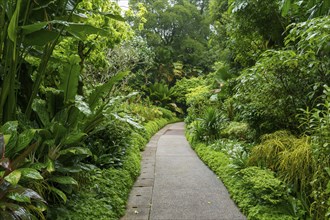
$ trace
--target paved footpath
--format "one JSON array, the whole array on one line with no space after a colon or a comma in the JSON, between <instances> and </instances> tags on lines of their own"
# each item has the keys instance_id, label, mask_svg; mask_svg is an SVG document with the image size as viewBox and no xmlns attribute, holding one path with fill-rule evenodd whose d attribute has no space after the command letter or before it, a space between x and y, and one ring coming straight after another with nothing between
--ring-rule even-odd
<instances>
[{"instance_id":1,"label":"paved footpath","mask_svg":"<svg viewBox=\"0 0 330 220\"><path fill-rule=\"evenodd\" d=\"M121 220L245 220L246 218L239 210L231 199L225 187L212 171L202 162L191 148L184 135L184 123L176 123L165 127L152 137L145 150L142 154L142 168L141 173L132 190L128 201L126 214Z\"/></svg>"}]
</instances>

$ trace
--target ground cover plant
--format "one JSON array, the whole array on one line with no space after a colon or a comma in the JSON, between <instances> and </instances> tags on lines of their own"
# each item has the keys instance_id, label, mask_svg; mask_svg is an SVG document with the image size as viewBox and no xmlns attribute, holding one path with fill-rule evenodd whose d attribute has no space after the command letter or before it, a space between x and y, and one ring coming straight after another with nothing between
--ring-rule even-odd
<instances>
[{"instance_id":1,"label":"ground cover plant","mask_svg":"<svg viewBox=\"0 0 330 220\"><path fill-rule=\"evenodd\" d=\"M177 120L176 115L185 119L187 130L187 136L197 153L224 182L239 206L249 219L328 219L330 215L330 146L329 142L330 50L330 3L326 0L264 0L221 0L129 1L130 8L124 12L114 1L96 0L1 0L0 6L0 219L118 219L123 213L129 190L139 172L139 151L144 149L147 140L165 124Z\"/></svg>"}]
</instances>

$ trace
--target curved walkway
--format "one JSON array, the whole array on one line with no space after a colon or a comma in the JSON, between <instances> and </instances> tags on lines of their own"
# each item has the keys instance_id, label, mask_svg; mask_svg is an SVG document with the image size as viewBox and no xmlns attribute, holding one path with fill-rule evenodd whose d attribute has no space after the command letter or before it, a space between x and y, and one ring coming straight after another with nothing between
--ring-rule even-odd
<instances>
[{"instance_id":1,"label":"curved walkway","mask_svg":"<svg viewBox=\"0 0 330 220\"><path fill-rule=\"evenodd\" d=\"M184 123L176 123L165 127L152 137L145 150L142 154L142 168L141 173L132 190L128 201L126 214L121 220L222 220L242 220L246 219L239 210L231 199L225 187L212 171L202 162L191 148L184 135Z\"/></svg>"}]
</instances>

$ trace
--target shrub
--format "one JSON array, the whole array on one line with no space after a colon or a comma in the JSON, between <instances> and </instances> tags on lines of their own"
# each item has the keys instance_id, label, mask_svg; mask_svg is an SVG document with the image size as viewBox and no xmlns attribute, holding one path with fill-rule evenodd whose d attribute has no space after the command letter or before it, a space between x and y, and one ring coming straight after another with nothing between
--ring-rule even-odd
<instances>
[{"instance_id":1,"label":"shrub","mask_svg":"<svg viewBox=\"0 0 330 220\"><path fill-rule=\"evenodd\" d=\"M243 122L241 122L231 121L221 132L221 136L225 138L237 139L242 140L253 140L254 134L254 132L250 129L248 124Z\"/></svg>"},{"instance_id":2,"label":"shrub","mask_svg":"<svg viewBox=\"0 0 330 220\"><path fill-rule=\"evenodd\" d=\"M100 168L121 167L123 160L122 162L123 157L126 153L127 148L129 147L131 130L128 124L125 124L120 121L114 120L99 130L97 130L90 135L88 137L85 142L87 147L91 150L92 154L93 154L91 158L88 158L88 162L94 164Z\"/></svg>"}]
</instances>

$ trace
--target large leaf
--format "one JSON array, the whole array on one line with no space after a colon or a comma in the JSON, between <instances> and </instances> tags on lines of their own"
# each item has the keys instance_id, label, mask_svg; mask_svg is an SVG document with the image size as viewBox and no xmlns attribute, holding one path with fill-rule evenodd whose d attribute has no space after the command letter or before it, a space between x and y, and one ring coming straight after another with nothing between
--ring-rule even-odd
<instances>
[{"instance_id":1,"label":"large leaf","mask_svg":"<svg viewBox=\"0 0 330 220\"><path fill-rule=\"evenodd\" d=\"M7 197L13 200L20 202L24 202L31 203L31 199L37 200L45 203L45 200L37 193L31 189L28 188L18 187L12 190L11 191Z\"/></svg>"},{"instance_id":2,"label":"large leaf","mask_svg":"<svg viewBox=\"0 0 330 220\"><path fill-rule=\"evenodd\" d=\"M282 16L286 16L288 13L291 7L291 0L284 0L284 2L282 6L282 10L281 8L282 12Z\"/></svg>"},{"instance_id":3,"label":"large leaf","mask_svg":"<svg viewBox=\"0 0 330 220\"><path fill-rule=\"evenodd\" d=\"M15 170L12 172L4 178L5 180L15 186L16 185L17 185L21 177L21 172L19 170Z\"/></svg>"},{"instance_id":4,"label":"large leaf","mask_svg":"<svg viewBox=\"0 0 330 220\"><path fill-rule=\"evenodd\" d=\"M31 199L27 196L19 193L17 192L12 192L8 194L7 197L13 200L18 202L22 202L31 203Z\"/></svg>"},{"instance_id":5,"label":"large leaf","mask_svg":"<svg viewBox=\"0 0 330 220\"><path fill-rule=\"evenodd\" d=\"M10 134L16 132L18 127L18 121L10 121L6 122L3 126L2 124L0 131L5 134Z\"/></svg>"},{"instance_id":6,"label":"large leaf","mask_svg":"<svg viewBox=\"0 0 330 220\"><path fill-rule=\"evenodd\" d=\"M15 217L15 220L19 219L20 220L30 220L31 218L30 219L31 215L30 212L27 210L22 206L18 206L17 209L16 209L12 211Z\"/></svg>"},{"instance_id":7,"label":"large leaf","mask_svg":"<svg viewBox=\"0 0 330 220\"><path fill-rule=\"evenodd\" d=\"M43 125L45 126L50 123L50 118L49 114L47 110L46 101L41 99L36 99L33 101L32 108L37 114Z\"/></svg>"},{"instance_id":8,"label":"large leaf","mask_svg":"<svg viewBox=\"0 0 330 220\"><path fill-rule=\"evenodd\" d=\"M87 134L85 133L79 132L75 132L77 133L70 133L66 139L65 137L65 141L64 139L62 143L64 145L68 145L72 144L79 143L81 139L85 136L87 136Z\"/></svg>"},{"instance_id":9,"label":"large leaf","mask_svg":"<svg viewBox=\"0 0 330 220\"><path fill-rule=\"evenodd\" d=\"M11 18L8 28L8 35L9 39L13 41L16 45L17 35L18 23L20 10L21 6L22 0L18 0L16 6L16 8L12 17Z\"/></svg>"},{"instance_id":10,"label":"large leaf","mask_svg":"<svg viewBox=\"0 0 330 220\"><path fill-rule=\"evenodd\" d=\"M15 153L20 151L30 144L30 143L34 137L36 130L34 129L26 129L28 130L24 130L20 135L19 133L18 139L18 143L15 149L14 150Z\"/></svg>"},{"instance_id":11,"label":"large leaf","mask_svg":"<svg viewBox=\"0 0 330 220\"><path fill-rule=\"evenodd\" d=\"M79 76L80 72L80 68L79 64L80 60L77 56L72 56L69 58L70 63L66 64L65 64L63 69L60 73L60 85L59 89L61 89L64 93L64 101L67 102L71 100L74 101L77 94L78 88Z\"/></svg>"},{"instance_id":12,"label":"large leaf","mask_svg":"<svg viewBox=\"0 0 330 220\"><path fill-rule=\"evenodd\" d=\"M67 176L56 176L52 177L48 179L49 181L58 183L66 185L78 185L78 183L74 178Z\"/></svg>"},{"instance_id":13,"label":"large leaf","mask_svg":"<svg viewBox=\"0 0 330 220\"><path fill-rule=\"evenodd\" d=\"M39 172L35 169L31 168L19 168L21 169L17 169L21 172L22 176L22 177L31 178L29 179L34 179L38 180L43 179L43 178Z\"/></svg>"},{"instance_id":14,"label":"large leaf","mask_svg":"<svg viewBox=\"0 0 330 220\"><path fill-rule=\"evenodd\" d=\"M103 29L95 27L91 25L79 23L70 23L70 24L66 29L71 35L77 38L82 40L86 40L89 35L94 34L100 35L103 36L109 36L109 32Z\"/></svg>"},{"instance_id":15,"label":"large leaf","mask_svg":"<svg viewBox=\"0 0 330 220\"><path fill-rule=\"evenodd\" d=\"M39 30L37 31L32 33L25 36L24 40L24 44L31 46L35 46L33 45L39 46L43 46L50 42L51 42L57 39L58 35L58 33L54 31L44 30Z\"/></svg>"},{"instance_id":16,"label":"large leaf","mask_svg":"<svg viewBox=\"0 0 330 220\"><path fill-rule=\"evenodd\" d=\"M76 147L71 147L73 148L64 149L66 150L61 150L59 153L62 155L68 154L69 153L79 155L92 155L92 153L88 148Z\"/></svg>"},{"instance_id":17,"label":"large leaf","mask_svg":"<svg viewBox=\"0 0 330 220\"><path fill-rule=\"evenodd\" d=\"M103 96L105 92L109 92L115 84L117 82L125 77L129 72L130 71L125 71L127 72L121 72L115 76L111 78L108 82L100 86L96 87L89 97L89 104L90 108L92 111L95 110L96 107L98 102Z\"/></svg>"},{"instance_id":18,"label":"large leaf","mask_svg":"<svg viewBox=\"0 0 330 220\"><path fill-rule=\"evenodd\" d=\"M54 187L50 187L49 189L60 197L64 202L65 204L67 200L66 194L65 196L65 193L64 193L60 190Z\"/></svg>"},{"instance_id":19,"label":"large leaf","mask_svg":"<svg viewBox=\"0 0 330 220\"><path fill-rule=\"evenodd\" d=\"M92 114L92 113L87 103L85 102L84 101L82 96L78 95L76 95L75 100L75 108L76 106L79 110L81 112L85 115L88 116Z\"/></svg>"},{"instance_id":20,"label":"large leaf","mask_svg":"<svg viewBox=\"0 0 330 220\"><path fill-rule=\"evenodd\" d=\"M117 14L117 15L110 12L92 11L94 10L90 11L92 10L79 9L79 10L88 14L97 14L105 16L118 21L124 21L122 22L126 21L126 19L122 17L123 16Z\"/></svg>"}]
</instances>

